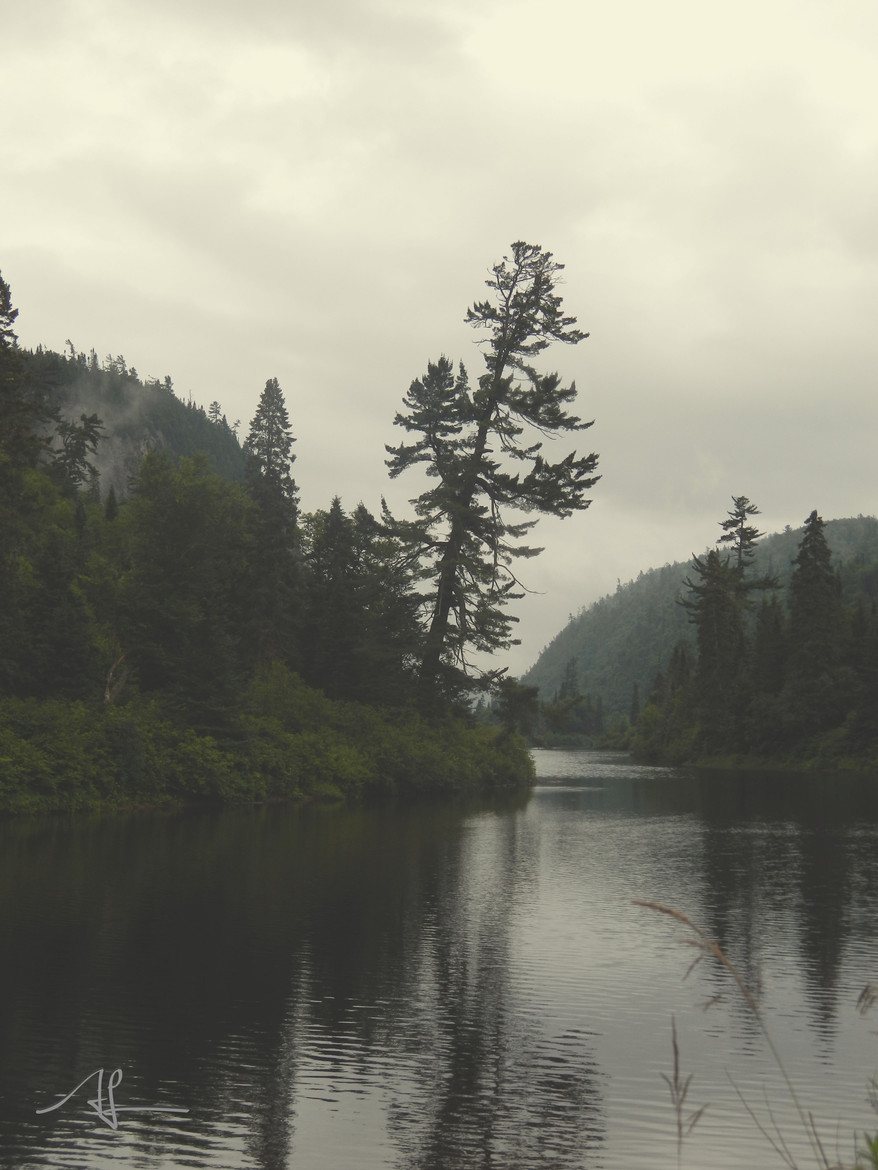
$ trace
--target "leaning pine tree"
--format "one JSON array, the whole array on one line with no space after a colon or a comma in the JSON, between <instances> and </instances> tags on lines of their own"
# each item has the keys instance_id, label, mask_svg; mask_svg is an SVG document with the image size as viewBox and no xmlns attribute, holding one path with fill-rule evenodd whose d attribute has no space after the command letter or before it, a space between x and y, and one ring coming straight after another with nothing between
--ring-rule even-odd
<instances>
[{"instance_id":1,"label":"leaning pine tree","mask_svg":"<svg viewBox=\"0 0 878 1170\"><path fill-rule=\"evenodd\" d=\"M541 374L531 363L553 340L575 345L587 336L576 328L576 318L564 315L556 285L562 266L538 246L516 242L510 255L494 266L488 284L492 298L473 304L465 321L483 332L485 370L473 389L462 364L457 374L447 357L429 364L425 377L413 381L394 422L417 437L413 443L387 447L391 478L421 463L435 484L412 501L417 519L404 524L385 517L419 563L424 592L425 635L420 664L421 686L427 700L442 690L454 692L464 684L471 651L490 652L517 644L510 634L516 619L506 612L507 603L524 595L513 567L516 558L536 556L541 550L519 543L536 519L510 521L510 511L566 517L589 506L588 492L596 482L597 454L578 457L574 451L554 464L543 455L543 439L591 427L564 409L576 399L576 385L562 386L558 373Z\"/></svg>"}]
</instances>

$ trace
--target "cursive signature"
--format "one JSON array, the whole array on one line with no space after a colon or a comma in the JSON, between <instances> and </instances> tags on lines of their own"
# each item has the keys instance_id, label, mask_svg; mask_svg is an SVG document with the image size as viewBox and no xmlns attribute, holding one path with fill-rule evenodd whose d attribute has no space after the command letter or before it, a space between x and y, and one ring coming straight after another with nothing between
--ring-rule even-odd
<instances>
[{"instance_id":1,"label":"cursive signature","mask_svg":"<svg viewBox=\"0 0 878 1170\"><path fill-rule=\"evenodd\" d=\"M97 1076L97 1096L87 1100L87 1104L94 1110L100 1120L106 1123L113 1130L118 1129L120 1113L143 1112L188 1113L188 1108L157 1106L122 1106L115 1103L114 1092L123 1079L122 1068L115 1069L109 1076L107 1087L107 1109L104 1105L103 1088L104 1069L100 1068L86 1077L70 1092L55 1104L35 1110L37 1114L44 1114L58 1109L68 1101L89 1081Z\"/></svg>"}]
</instances>

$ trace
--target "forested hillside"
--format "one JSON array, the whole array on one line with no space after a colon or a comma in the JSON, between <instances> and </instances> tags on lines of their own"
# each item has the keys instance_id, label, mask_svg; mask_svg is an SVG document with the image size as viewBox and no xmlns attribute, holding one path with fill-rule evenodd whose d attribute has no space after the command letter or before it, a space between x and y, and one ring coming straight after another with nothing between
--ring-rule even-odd
<instances>
[{"instance_id":1,"label":"forested hillside","mask_svg":"<svg viewBox=\"0 0 878 1170\"><path fill-rule=\"evenodd\" d=\"M657 673L668 668L675 645L682 640L688 643L694 658L696 647L696 630L681 601L688 594L684 582L692 574L691 561L650 569L577 614L546 648L521 681L538 688L542 702L550 703L559 692L570 689L571 673L580 694L602 704L604 731L616 720L630 718L635 685L639 706L645 705ZM862 517L826 521L825 532L834 565L839 569L844 605L855 606L860 598L868 607L878 595L878 519ZM786 597L804 527L763 537L754 547L753 573L777 577L779 588L775 594L781 604ZM751 625L756 621L755 609L743 617Z\"/></svg>"},{"instance_id":2,"label":"forested hillside","mask_svg":"<svg viewBox=\"0 0 878 1170\"><path fill-rule=\"evenodd\" d=\"M552 340L574 345L584 338L554 292L558 263L539 247L517 242L487 280L491 298L474 303L465 319L479 331L486 370L473 386L443 358L412 383L394 422L416 440L380 452L394 477L423 462L438 485L412 502L415 517L373 516L362 503L347 511L339 498L303 514L293 472L295 440L283 389L275 377L267 380L242 445L216 401L207 410L175 397L171 380L143 382L121 357L20 350L10 287L0 278L0 812L184 799L248 800L465 790L529 782L534 770L518 728L518 688L498 671L474 672L469 656L510 646L512 621L505 609L518 595L513 558L536 553L519 542L540 513L562 517L587 507L597 455L569 455L554 465L541 454L543 438L591 426L566 410L577 392L530 363ZM471 707L474 692L496 696L494 724L477 723ZM511 522L516 509L531 518Z\"/></svg>"},{"instance_id":3,"label":"forested hillside","mask_svg":"<svg viewBox=\"0 0 878 1170\"><path fill-rule=\"evenodd\" d=\"M183 401L175 393L172 378L141 380L135 368L129 368L123 355L109 355L100 362L94 350L87 356L71 347L65 356L40 348L33 352L21 352L23 379L44 392L47 410L68 423L82 423L83 416L100 421L100 437L91 459L101 494L106 498L111 488L118 499L125 495L145 453L156 449L175 457L206 453L214 471L226 478L239 481L244 479L245 457L238 435L239 420L230 425L218 402L213 401L207 411L190 399Z\"/></svg>"},{"instance_id":4,"label":"forested hillside","mask_svg":"<svg viewBox=\"0 0 878 1170\"><path fill-rule=\"evenodd\" d=\"M522 678L522 683L538 687L541 700L549 703L561 689L573 670L578 691L595 699L601 697L605 722L629 713L634 684L644 696L651 681L679 638L687 635L688 619L676 602L680 594L685 565L677 563L648 571L582 611L567 624L542 652L536 663Z\"/></svg>"}]
</instances>

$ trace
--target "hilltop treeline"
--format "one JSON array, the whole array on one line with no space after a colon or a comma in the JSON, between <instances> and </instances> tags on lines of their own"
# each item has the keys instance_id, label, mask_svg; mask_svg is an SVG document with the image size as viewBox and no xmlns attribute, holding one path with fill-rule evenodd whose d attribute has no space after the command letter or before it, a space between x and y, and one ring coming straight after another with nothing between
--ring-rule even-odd
<instances>
[{"instance_id":1,"label":"hilltop treeline","mask_svg":"<svg viewBox=\"0 0 878 1170\"><path fill-rule=\"evenodd\" d=\"M644 698L657 671L667 661L674 644L688 633L688 619L676 604L685 570L684 564L673 564L641 573L635 581L618 585L617 590L575 615L542 652L535 665L522 676L522 682L537 687L543 703L551 705L577 698L590 698L593 709L600 703L601 725L591 731L600 733L621 719L628 719L635 688ZM569 733L582 729L564 724Z\"/></svg>"},{"instance_id":2,"label":"hilltop treeline","mask_svg":"<svg viewBox=\"0 0 878 1170\"><path fill-rule=\"evenodd\" d=\"M694 644L679 641L651 688L647 702L637 717L631 745L637 758L657 763L730 756L761 760L832 765L878 760L878 562L875 520L864 520L865 547L843 564L834 563L823 521L815 509L806 520L790 569L785 589L778 575L764 571L756 560L756 543L761 536L753 522L759 510L744 496L735 498L717 547L692 561L680 601L695 633Z\"/></svg>"},{"instance_id":3,"label":"hilltop treeline","mask_svg":"<svg viewBox=\"0 0 878 1170\"><path fill-rule=\"evenodd\" d=\"M600 700L605 730L625 719L645 703L656 675L667 666L677 641L686 640L695 653L694 631L688 612L679 603L686 593L684 581L691 571L690 562L681 561L642 571L633 581L619 584L615 591L575 614L543 650L535 664L521 679L537 689L544 704L574 693L584 698L590 696L593 706ZM869 605L871 600L860 584L865 566L878 560L878 519L862 516L825 521L825 535L841 579L844 605L855 606L860 597ZM779 601L785 598L803 529L789 529L765 537L755 546L755 571L777 577ZM755 620L753 609L744 614L745 625Z\"/></svg>"},{"instance_id":4,"label":"hilltop treeline","mask_svg":"<svg viewBox=\"0 0 878 1170\"><path fill-rule=\"evenodd\" d=\"M677 763L709 757L738 757L765 762L869 762L878 752L878 519L863 516L825 522L815 511L801 528L763 538L753 522L759 511L744 497L735 497L716 546L687 562L650 570L577 616L553 641L523 681L540 686L541 706L535 733L542 743L598 742L632 748L641 761Z\"/></svg>"},{"instance_id":5,"label":"hilltop treeline","mask_svg":"<svg viewBox=\"0 0 878 1170\"><path fill-rule=\"evenodd\" d=\"M268 380L243 445L217 402L206 410L176 398L170 379L145 381L119 357L20 350L9 286L0 280L0 709L0 809L28 810L187 799L256 799L462 789L528 781L532 765L514 729L474 725L461 679L427 693L416 685L425 638L419 561L399 525L333 499L326 509L303 515L292 473L292 431L278 380Z\"/></svg>"}]
</instances>

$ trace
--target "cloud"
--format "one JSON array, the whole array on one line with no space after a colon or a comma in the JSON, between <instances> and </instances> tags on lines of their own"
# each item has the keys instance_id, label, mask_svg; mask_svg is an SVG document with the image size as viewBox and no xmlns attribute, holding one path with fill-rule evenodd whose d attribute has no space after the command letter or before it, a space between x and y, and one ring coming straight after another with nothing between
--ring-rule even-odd
<instances>
[{"instance_id":1,"label":"cloud","mask_svg":"<svg viewBox=\"0 0 878 1170\"><path fill-rule=\"evenodd\" d=\"M799 523L815 505L826 515L878 511L871 453L878 445L875 411L878 154L878 21L868 0L746 0L725 10L696 0L594 2L341 0L297 4L118 0L47 1L13 9L4 20L4 79L10 111L0 146L0 266L13 288L23 343L121 353L144 374L171 374L180 391L249 423L267 377L280 378L298 437L296 470L306 508L325 506L334 493L376 507L381 493L416 494L385 479L384 444L393 440L392 418L410 381L443 352L478 373L480 358L463 318L493 263L519 238L543 244L565 265L564 303L592 337L574 350L548 351L546 364L580 387L582 416L597 419L584 444L600 451L602 476L592 510L565 525L540 525L546 555L528 566L528 585L561 589L545 602L547 621L654 562L685 556L709 542L733 492L745 492L779 523ZM536 599L523 602L521 636L539 625Z\"/></svg>"}]
</instances>

